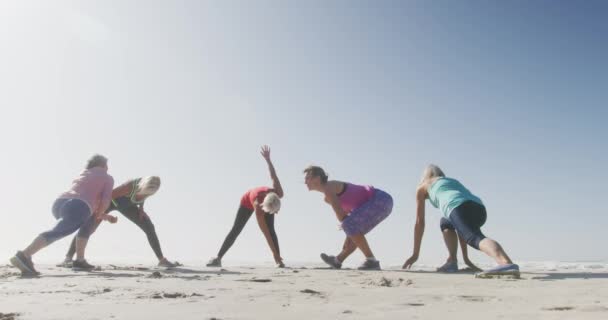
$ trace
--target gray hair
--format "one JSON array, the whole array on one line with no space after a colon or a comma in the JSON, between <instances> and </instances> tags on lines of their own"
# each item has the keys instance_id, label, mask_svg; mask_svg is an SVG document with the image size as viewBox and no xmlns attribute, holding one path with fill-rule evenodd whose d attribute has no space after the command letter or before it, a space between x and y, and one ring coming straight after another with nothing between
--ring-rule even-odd
<instances>
[{"instance_id":1,"label":"gray hair","mask_svg":"<svg viewBox=\"0 0 608 320\"><path fill-rule=\"evenodd\" d=\"M141 178L137 186L137 193L147 195L152 195L156 193L160 187L161 182L159 177L157 176L146 176L148 177Z\"/></svg>"},{"instance_id":2,"label":"gray hair","mask_svg":"<svg viewBox=\"0 0 608 320\"><path fill-rule=\"evenodd\" d=\"M86 169L90 169L96 167L103 167L107 166L107 162L108 160L106 157L99 154L96 154L89 158L86 164Z\"/></svg>"},{"instance_id":3,"label":"gray hair","mask_svg":"<svg viewBox=\"0 0 608 320\"><path fill-rule=\"evenodd\" d=\"M420 183L421 184L425 183L426 182L431 179L439 177L445 177L444 173L438 166L433 164L429 164L425 169L421 178Z\"/></svg>"},{"instance_id":4,"label":"gray hair","mask_svg":"<svg viewBox=\"0 0 608 320\"><path fill-rule=\"evenodd\" d=\"M263 202L262 205L262 209L266 212L271 214L275 214L279 211L281 206L281 202L279 197L276 193L272 192L269 192L265 197Z\"/></svg>"}]
</instances>

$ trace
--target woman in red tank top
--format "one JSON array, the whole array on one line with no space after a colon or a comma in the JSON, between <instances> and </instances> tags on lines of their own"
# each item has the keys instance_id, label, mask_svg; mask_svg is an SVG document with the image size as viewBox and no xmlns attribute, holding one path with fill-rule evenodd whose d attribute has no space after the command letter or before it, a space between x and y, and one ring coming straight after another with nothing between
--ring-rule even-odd
<instances>
[{"instance_id":1,"label":"woman in red tank top","mask_svg":"<svg viewBox=\"0 0 608 320\"><path fill-rule=\"evenodd\" d=\"M270 158L270 148L264 145L261 150L261 154L267 163L273 184L272 188L264 186L254 188L247 191L241 198L239 207L233 227L225 239L216 257L210 259L206 266L211 267L221 267L221 260L227 251L229 250L251 216L255 211L258 224L272 252L277 267L284 267L280 253L278 239L274 227L274 215L280 210L280 200L283 196L283 190L273 165Z\"/></svg>"}]
</instances>

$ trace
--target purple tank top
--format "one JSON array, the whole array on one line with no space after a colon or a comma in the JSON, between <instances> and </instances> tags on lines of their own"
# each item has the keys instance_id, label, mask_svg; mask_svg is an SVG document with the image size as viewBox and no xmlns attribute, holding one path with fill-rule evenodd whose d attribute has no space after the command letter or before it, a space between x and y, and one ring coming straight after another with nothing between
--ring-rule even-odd
<instances>
[{"instance_id":1,"label":"purple tank top","mask_svg":"<svg viewBox=\"0 0 608 320\"><path fill-rule=\"evenodd\" d=\"M340 203L343 210L349 213L355 209L359 207L366 202L372 197L374 188L371 186L367 186L357 185L349 183L345 183L345 189L342 194L338 195Z\"/></svg>"}]
</instances>

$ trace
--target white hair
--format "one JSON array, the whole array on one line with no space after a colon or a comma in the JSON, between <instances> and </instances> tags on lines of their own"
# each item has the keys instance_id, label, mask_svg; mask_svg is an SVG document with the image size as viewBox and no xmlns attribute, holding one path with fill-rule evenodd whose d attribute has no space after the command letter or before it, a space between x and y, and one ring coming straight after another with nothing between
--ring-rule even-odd
<instances>
[{"instance_id":1,"label":"white hair","mask_svg":"<svg viewBox=\"0 0 608 320\"><path fill-rule=\"evenodd\" d=\"M145 195L152 195L156 193L160 187L160 182L161 184L160 178L157 176L146 176L148 177L141 178L138 184L137 189L137 193Z\"/></svg>"},{"instance_id":2,"label":"white hair","mask_svg":"<svg viewBox=\"0 0 608 320\"><path fill-rule=\"evenodd\" d=\"M421 184L425 183L426 182L431 179L438 177L445 177L444 173L438 166L433 164L429 164L425 169L421 178L420 183Z\"/></svg>"},{"instance_id":3,"label":"white hair","mask_svg":"<svg viewBox=\"0 0 608 320\"><path fill-rule=\"evenodd\" d=\"M281 206L281 202L279 197L276 193L272 192L269 192L265 197L263 202L262 205L262 209L266 212L271 214L275 214L279 211Z\"/></svg>"}]
</instances>

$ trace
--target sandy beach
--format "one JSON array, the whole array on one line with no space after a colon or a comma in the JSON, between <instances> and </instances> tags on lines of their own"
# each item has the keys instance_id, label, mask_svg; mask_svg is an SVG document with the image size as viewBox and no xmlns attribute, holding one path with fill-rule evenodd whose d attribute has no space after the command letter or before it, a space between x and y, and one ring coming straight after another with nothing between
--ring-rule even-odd
<instances>
[{"instance_id":1,"label":"sandy beach","mask_svg":"<svg viewBox=\"0 0 608 320\"><path fill-rule=\"evenodd\" d=\"M402 271L394 267L381 271L333 270L312 266L304 266L282 269L266 267L226 267L221 269L187 266L169 270L140 266L104 265L98 270L90 272L78 272L47 265L38 266L43 275L36 278L22 278L16 269L6 265L0 268L0 319L256 319L441 319L447 316L453 319L468 319L472 316L493 319L604 319L608 316L608 272L598 271L559 270L548 272L523 272L520 279L477 279L471 273L441 274L427 270Z\"/></svg>"}]
</instances>

